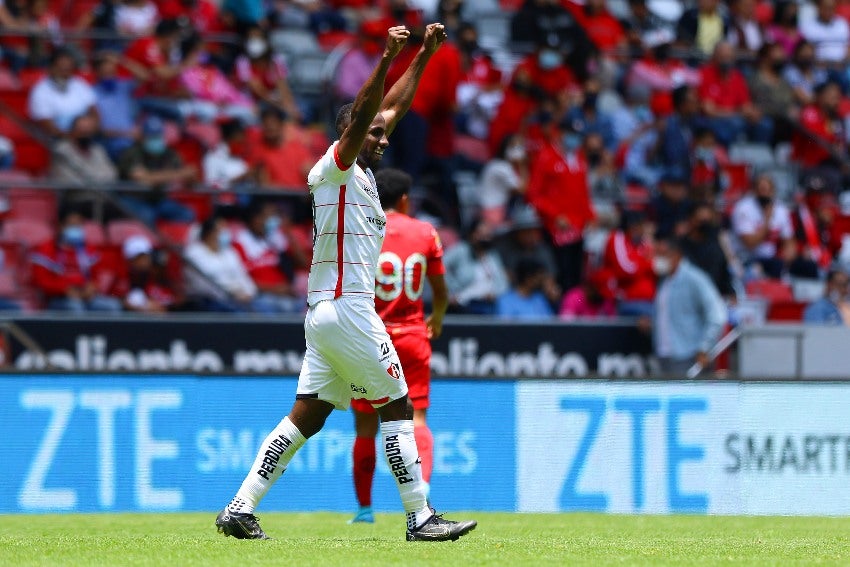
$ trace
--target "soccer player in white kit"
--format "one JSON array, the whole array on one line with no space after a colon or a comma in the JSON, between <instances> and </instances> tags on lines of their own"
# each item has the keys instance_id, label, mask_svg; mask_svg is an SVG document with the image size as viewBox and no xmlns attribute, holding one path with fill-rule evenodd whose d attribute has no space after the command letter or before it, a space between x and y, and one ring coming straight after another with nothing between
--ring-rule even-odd
<instances>
[{"instance_id":1,"label":"soccer player in white kit","mask_svg":"<svg viewBox=\"0 0 850 567\"><path fill-rule=\"evenodd\" d=\"M410 32L403 26L390 28L383 56L352 104L341 108L336 123L339 138L308 174L314 214L314 255L309 277L308 304L305 326L307 349L292 410L265 439L251 468L236 495L214 521L220 533L242 539L267 539L254 514L255 507L283 472L297 450L320 429L333 409L347 410L352 397L368 399L376 408L381 420L381 440L388 466L396 481L406 515L408 541L453 541L477 527L475 521L452 522L437 515L427 502L404 375L392 342L374 308L374 275L383 240L386 217L382 209L370 167L381 159L389 135L409 107L427 62L447 37L442 24L429 24L421 48L399 81L383 96L385 77L391 63L405 45Z\"/></svg>"}]
</instances>

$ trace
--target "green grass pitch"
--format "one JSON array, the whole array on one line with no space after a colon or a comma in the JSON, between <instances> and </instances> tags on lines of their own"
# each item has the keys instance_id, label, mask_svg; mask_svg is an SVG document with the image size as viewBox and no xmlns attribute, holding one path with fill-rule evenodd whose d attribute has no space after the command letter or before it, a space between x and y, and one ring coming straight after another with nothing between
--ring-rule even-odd
<instances>
[{"instance_id":1,"label":"green grass pitch","mask_svg":"<svg viewBox=\"0 0 850 567\"><path fill-rule=\"evenodd\" d=\"M437 543L405 542L402 514L379 514L375 525L346 525L347 515L327 513L283 514L259 514L265 531L275 539L268 541L240 541L217 534L213 525L215 513L195 514L136 514L0 516L0 565L110 565L160 565L177 566L200 565L339 565L344 566L375 565L571 565L850 565L850 518L643 516L621 516L582 514L446 514L451 518L475 517L479 522L478 529L456 542Z\"/></svg>"}]
</instances>

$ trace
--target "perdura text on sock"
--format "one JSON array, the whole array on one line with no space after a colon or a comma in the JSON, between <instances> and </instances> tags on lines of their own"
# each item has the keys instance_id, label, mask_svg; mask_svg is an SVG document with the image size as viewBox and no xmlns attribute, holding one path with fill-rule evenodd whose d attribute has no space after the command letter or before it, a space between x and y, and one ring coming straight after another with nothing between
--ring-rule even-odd
<instances>
[{"instance_id":1,"label":"perdura text on sock","mask_svg":"<svg viewBox=\"0 0 850 567\"><path fill-rule=\"evenodd\" d=\"M392 472L396 476L398 484L403 484L414 481L414 478L410 476L402 458L397 435L386 436L386 456Z\"/></svg>"},{"instance_id":2,"label":"perdura text on sock","mask_svg":"<svg viewBox=\"0 0 850 567\"><path fill-rule=\"evenodd\" d=\"M269 475L276 470L279 460L283 452L291 445L291 441L283 435L279 435L277 439L273 439L269 444L262 463L256 473L269 481Z\"/></svg>"}]
</instances>

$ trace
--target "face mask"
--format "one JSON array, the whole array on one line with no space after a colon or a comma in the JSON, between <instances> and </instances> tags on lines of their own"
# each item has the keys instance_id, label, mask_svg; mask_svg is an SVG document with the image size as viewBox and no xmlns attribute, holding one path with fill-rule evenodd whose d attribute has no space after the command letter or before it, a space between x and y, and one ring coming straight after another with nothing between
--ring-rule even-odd
<instances>
[{"instance_id":1,"label":"face mask","mask_svg":"<svg viewBox=\"0 0 850 567\"><path fill-rule=\"evenodd\" d=\"M52 81L58 91L65 92L68 87L68 79L62 78L53 78Z\"/></svg>"},{"instance_id":2,"label":"face mask","mask_svg":"<svg viewBox=\"0 0 850 567\"><path fill-rule=\"evenodd\" d=\"M841 303L842 302L844 297L842 293L838 291L831 291L829 294L829 299L832 303L837 304Z\"/></svg>"},{"instance_id":3,"label":"face mask","mask_svg":"<svg viewBox=\"0 0 850 567\"><path fill-rule=\"evenodd\" d=\"M785 63L784 61L775 61L771 63L771 69L776 73L780 73L784 69Z\"/></svg>"},{"instance_id":4,"label":"face mask","mask_svg":"<svg viewBox=\"0 0 850 567\"><path fill-rule=\"evenodd\" d=\"M232 239L231 238L231 234L229 230L224 229L219 232L218 237L218 241L220 248L225 249L230 247Z\"/></svg>"},{"instance_id":5,"label":"face mask","mask_svg":"<svg viewBox=\"0 0 850 567\"><path fill-rule=\"evenodd\" d=\"M588 164L592 167L598 166L601 162L602 156L600 152L587 152L587 158Z\"/></svg>"},{"instance_id":6,"label":"face mask","mask_svg":"<svg viewBox=\"0 0 850 567\"><path fill-rule=\"evenodd\" d=\"M270 216L265 222L265 227L264 229L267 236L271 236L277 233L281 225L281 221L280 217L276 216Z\"/></svg>"},{"instance_id":7,"label":"face mask","mask_svg":"<svg viewBox=\"0 0 850 567\"><path fill-rule=\"evenodd\" d=\"M762 196L758 196L757 201L762 208L766 208L767 207L773 202L773 198L772 197Z\"/></svg>"},{"instance_id":8,"label":"face mask","mask_svg":"<svg viewBox=\"0 0 850 567\"><path fill-rule=\"evenodd\" d=\"M811 69L814 63L813 59L806 58L802 58L797 61L797 66L803 70L807 70Z\"/></svg>"},{"instance_id":9,"label":"face mask","mask_svg":"<svg viewBox=\"0 0 850 567\"><path fill-rule=\"evenodd\" d=\"M93 138L90 136L77 137L76 142L81 149L86 150L90 148L93 142Z\"/></svg>"},{"instance_id":10,"label":"face mask","mask_svg":"<svg viewBox=\"0 0 850 567\"><path fill-rule=\"evenodd\" d=\"M644 105L639 105L634 110L634 115L640 124L645 124L650 122L653 120L653 116L652 112L648 107Z\"/></svg>"},{"instance_id":11,"label":"face mask","mask_svg":"<svg viewBox=\"0 0 850 567\"><path fill-rule=\"evenodd\" d=\"M655 274L661 277L669 275L672 269L671 261L665 257L655 257L652 262L653 270Z\"/></svg>"},{"instance_id":12,"label":"face mask","mask_svg":"<svg viewBox=\"0 0 850 567\"><path fill-rule=\"evenodd\" d=\"M589 93L585 95L583 104L584 108L592 109L596 108L598 97L598 93Z\"/></svg>"},{"instance_id":13,"label":"face mask","mask_svg":"<svg viewBox=\"0 0 850 567\"><path fill-rule=\"evenodd\" d=\"M660 62L665 62L669 58L670 52L670 44L664 44L655 48L653 53L656 60Z\"/></svg>"},{"instance_id":14,"label":"face mask","mask_svg":"<svg viewBox=\"0 0 850 567\"><path fill-rule=\"evenodd\" d=\"M728 73L732 68L732 63L730 62L723 62L717 64L717 67L720 72L724 74Z\"/></svg>"},{"instance_id":15,"label":"face mask","mask_svg":"<svg viewBox=\"0 0 850 567\"><path fill-rule=\"evenodd\" d=\"M266 41L260 38L252 38L247 40L245 47L247 53L249 57L254 58L258 58L266 53L267 47Z\"/></svg>"},{"instance_id":16,"label":"face mask","mask_svg":"<svg viewBox=\"0 0 850 567\"><path fill-rule=\"evenodd\" d=\"M99 82L99 86L104 92L111 93L115 92L117 89L118 83L117 79L112 78L108 79L103 79Z\"/></svg>"},{"instance_id":17,"label":"face mask","mask_svg":"<svg viewBox=\"0 0 850 567\"><path fill-rule=\"evenodd\" d=\"M571 132L569 133L565 133L562 137L562 143L565 149L570 152L575 152L581 145L583 141L581 135Z\"/></svg>"},{"instance_id":18,"label":"face mask","mask_svg":"<svg viewBox=\"0 0 850 567\"><path fill-rule=\"evenodd\" d=\"M710 148L702 147L698 147L694 149L694 155L697 161L706 162L714 162L715 155L714 151Z\"/></svg>"},{"instance_id":19,"label":"face mask","mask_svg":"<svg viewBox=\"0 0 850 567\"><path fill-rule=\"evenodd\" d=\"M556 51L547 49L541 51L538 56L538 62L540 67L545 70L550 70L559 66L562 60L561 55Z\"/></svg>"},{"instance_id":20,"label":"face mask","mask_svg":"<svg viewBox=\"0 0 850 567\"><path fill-rule=\"evenodd\" d=\"M510 147L506 150L505 157L510 161L519 161L523 160L526 156L526 152L525 148L521 145L515 145Z\"/></svg>"},{"instance_id":21,"label":"face mask","mask_svg":"<svg viewBox=\"0 0 850 567\"><path fill-rule=\"evenodd\" d=\"M155 155L159 155L165 152L167 146L164 138L160 137L154 138L145 138L143 141L143 147L146 153Z\"/></svg>"},{"instance_id":22,"label":"face mask","mask_svg":"<svg viewBox=\"0 0 850 567\"><path fill-rule=\"evenodd\" d=\"M62 241L66 244L73 247L83 247L85 240L85 235L83 227L78 225L66 226L62 231Z\"/></svg>"}]
</instances>

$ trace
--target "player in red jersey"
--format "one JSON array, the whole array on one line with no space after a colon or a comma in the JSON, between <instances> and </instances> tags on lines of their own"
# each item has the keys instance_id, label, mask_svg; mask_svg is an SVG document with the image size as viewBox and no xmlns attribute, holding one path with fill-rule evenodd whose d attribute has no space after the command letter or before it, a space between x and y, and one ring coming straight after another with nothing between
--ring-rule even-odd
<instances>
[{"instance_id":1,"label":"player in red jersey","mask_svg":"<svg viewBox=\"0 0 850 567\"><path fill-rule=\"evenodd\" d=\"M443 251L438 235L432 226L409 216L409 193L412 183L411 177L400 170L386 168L375 175L380 200L387 217L386 233L377 268L375 292L376 311L386 326L404 371L413 408L414 434L421 461L423 479L427 485L431 477L433 437L426 423L426 412L429 405L431 340L439 337L448 303L448 291L444 280ZM377 413L365 399L353 399L351 405L354 412L356 436L353 450L354 482L360 509L351 522L372 522L371 493L376 461L375 439L379 425ZM426 277L433 292L432 311L426 320L422 298Z\"/></svg>"}]
</instances>

